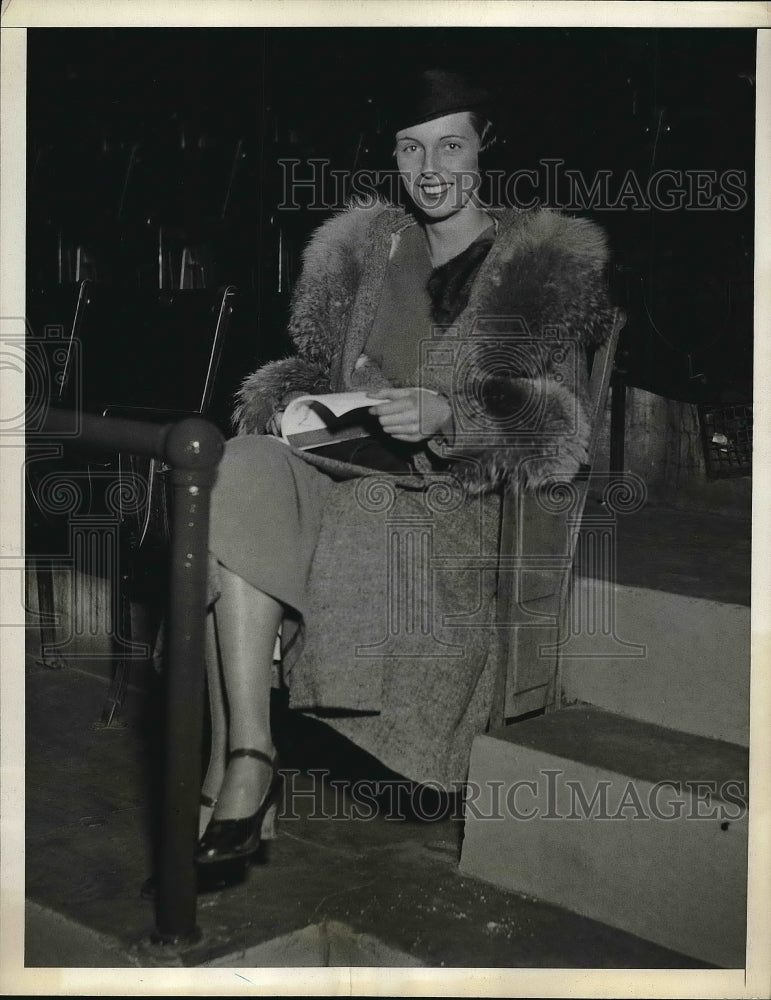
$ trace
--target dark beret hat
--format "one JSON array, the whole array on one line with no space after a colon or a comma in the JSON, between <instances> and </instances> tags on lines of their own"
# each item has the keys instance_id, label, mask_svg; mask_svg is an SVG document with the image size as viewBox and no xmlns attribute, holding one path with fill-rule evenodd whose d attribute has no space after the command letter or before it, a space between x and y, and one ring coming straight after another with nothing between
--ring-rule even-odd
<instances>
[{"instance_id":1,"label":"dark beret hat","mask_svg":"<svg viewBox=\"0 0 771 1000\"><path fill-rule=\"evenodd\" d=\"M453 72L437 69L423 71L399 82L398 88L393 91L387 103L386 114L386 125L395 131L461 111L471 111L488 118L491 114L492 95L486 90L471 83L461 75Z\"/></svg>"}]
</instances>

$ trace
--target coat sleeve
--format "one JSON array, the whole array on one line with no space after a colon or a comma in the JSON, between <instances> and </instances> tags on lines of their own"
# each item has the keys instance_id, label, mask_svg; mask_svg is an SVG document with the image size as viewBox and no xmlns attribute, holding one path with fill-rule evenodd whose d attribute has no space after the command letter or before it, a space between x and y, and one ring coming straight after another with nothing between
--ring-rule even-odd
<instances>
[{"instance_id":1,"label":"coat sleeve","mask_svg":"<svg viewBox=\"0 0 771 1000\"><path fill-rule=\"evenodd\" d=\"M264 433L270 418L285 407L292 393L315 394L329 391L329 375L320 367L299 356L293 356L267 363L244 379L236 395L236 406L232 417L238 435Z\"/></svg>"},{"instance_id":2,"label":"coat sleeve","mask_svg":"<svg viewBox=\"0 0 771 1000\"><path fill-rule=\"evenodd\" d=\"M335 355L342 347L362 269L362 256L370 223L385 208L381 203L364 208L356 206L331 218L315 231L304 252L301 273L292 293L288 334L296 352L292 356L267 363L245 379L237 392L233 421L238 434L263 433L271 416L285 405L288 396L293 393L322 393L332 391L331 372Z\"/></svg>"},{"instance_id":3,"label":"coat sleeve","mask_svg":"<svg viewBox=\"0 0 771 1000\"><path fill-rule=\"evenodd\" d=\"M451 386L444 390L452 405L454 421L452 440L438 438L428 446L447 457L459 459L458 471L471 480L486 484L508 482L533 489L551 477L570 479L587 460L592 428L587 393L588 374L587 351L603 342L610 332L614 311L607 297L605 274L608 253L603 231L592 223L543 210L520 224L506 255L485 278L477 296L474 329L455 345Z\"/></svg>"}]
</instances>

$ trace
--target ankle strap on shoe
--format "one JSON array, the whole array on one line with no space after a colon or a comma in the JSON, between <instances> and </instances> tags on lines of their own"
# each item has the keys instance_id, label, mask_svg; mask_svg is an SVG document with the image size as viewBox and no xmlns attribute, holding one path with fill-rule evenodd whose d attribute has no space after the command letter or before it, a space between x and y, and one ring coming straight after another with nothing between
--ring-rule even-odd
<instances>
[{"instance_id":1,"label":"ankle strap on shoe","mask_svg":"<svg viewBox=\"0 0 771 1000\"><path fill-rule=\"evenodd\" d=\"M275 759L262 751L252 748L238 748L229 752L228 756L228 760L246 757L257 759L267 764L273 768Z\"/></svg>"}]
</instances>

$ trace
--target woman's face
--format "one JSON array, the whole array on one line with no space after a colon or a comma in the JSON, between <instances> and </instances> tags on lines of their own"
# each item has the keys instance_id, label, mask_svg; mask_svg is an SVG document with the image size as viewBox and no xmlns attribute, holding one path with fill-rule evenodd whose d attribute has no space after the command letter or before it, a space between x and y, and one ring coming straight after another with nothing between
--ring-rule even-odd
<instances>
[{"instance_id":1,"label":"woman's face","mask_svg":"<svg viewBox=\"0 0 771 1000\"><path fill-rule=\"evenodd\" d=\"M403 129L396 133L396 159L399 172L408 193L418 208L433 220L452 216L462 209L479 183L478 162L480 139L471 123L471 113L463 111Z\"/></svg>"}]
</instances>

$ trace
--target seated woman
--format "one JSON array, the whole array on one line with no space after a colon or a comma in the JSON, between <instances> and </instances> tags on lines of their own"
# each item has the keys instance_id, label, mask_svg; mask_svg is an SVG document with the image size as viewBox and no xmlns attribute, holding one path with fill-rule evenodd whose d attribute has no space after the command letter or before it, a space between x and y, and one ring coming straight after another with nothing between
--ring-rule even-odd
<instances>
[{"instance_id":1,"label":"seated woman","mask_svg":"<svg viewBox=\"0 0 771 1000\"><path fill-rule=\"evenodd\" d=\"M275 640L282 625L283 668L292 706L317 716L405 778L446 788L465 779L471 741L489 719L497 642L492 623L501 487L534 491L553 478L571 478L584 462L591 429L584 405L586 370L583 349L603 342L613 318L605 293L606 240L598 226L551 211L490 207L480 202L478 157L490 130L484 94L453 73L428 71L409 92L394 123L396 164L409 202L408 210L379 201L351 207L328 220L313 234L293 296L289 329L297 355L267 364L243 381L235 415L238 436L228 442L211 503L212 605L208 665L217 744L203 787L215 807L199 845L198 862L205 865L250 855L272 831L276 762L269 717ZM370 411L379 424L380 435L341 454L295 450L278 438L282 410L297 394L359 390L378 398Z\"/></svg>"}]
</instances>

